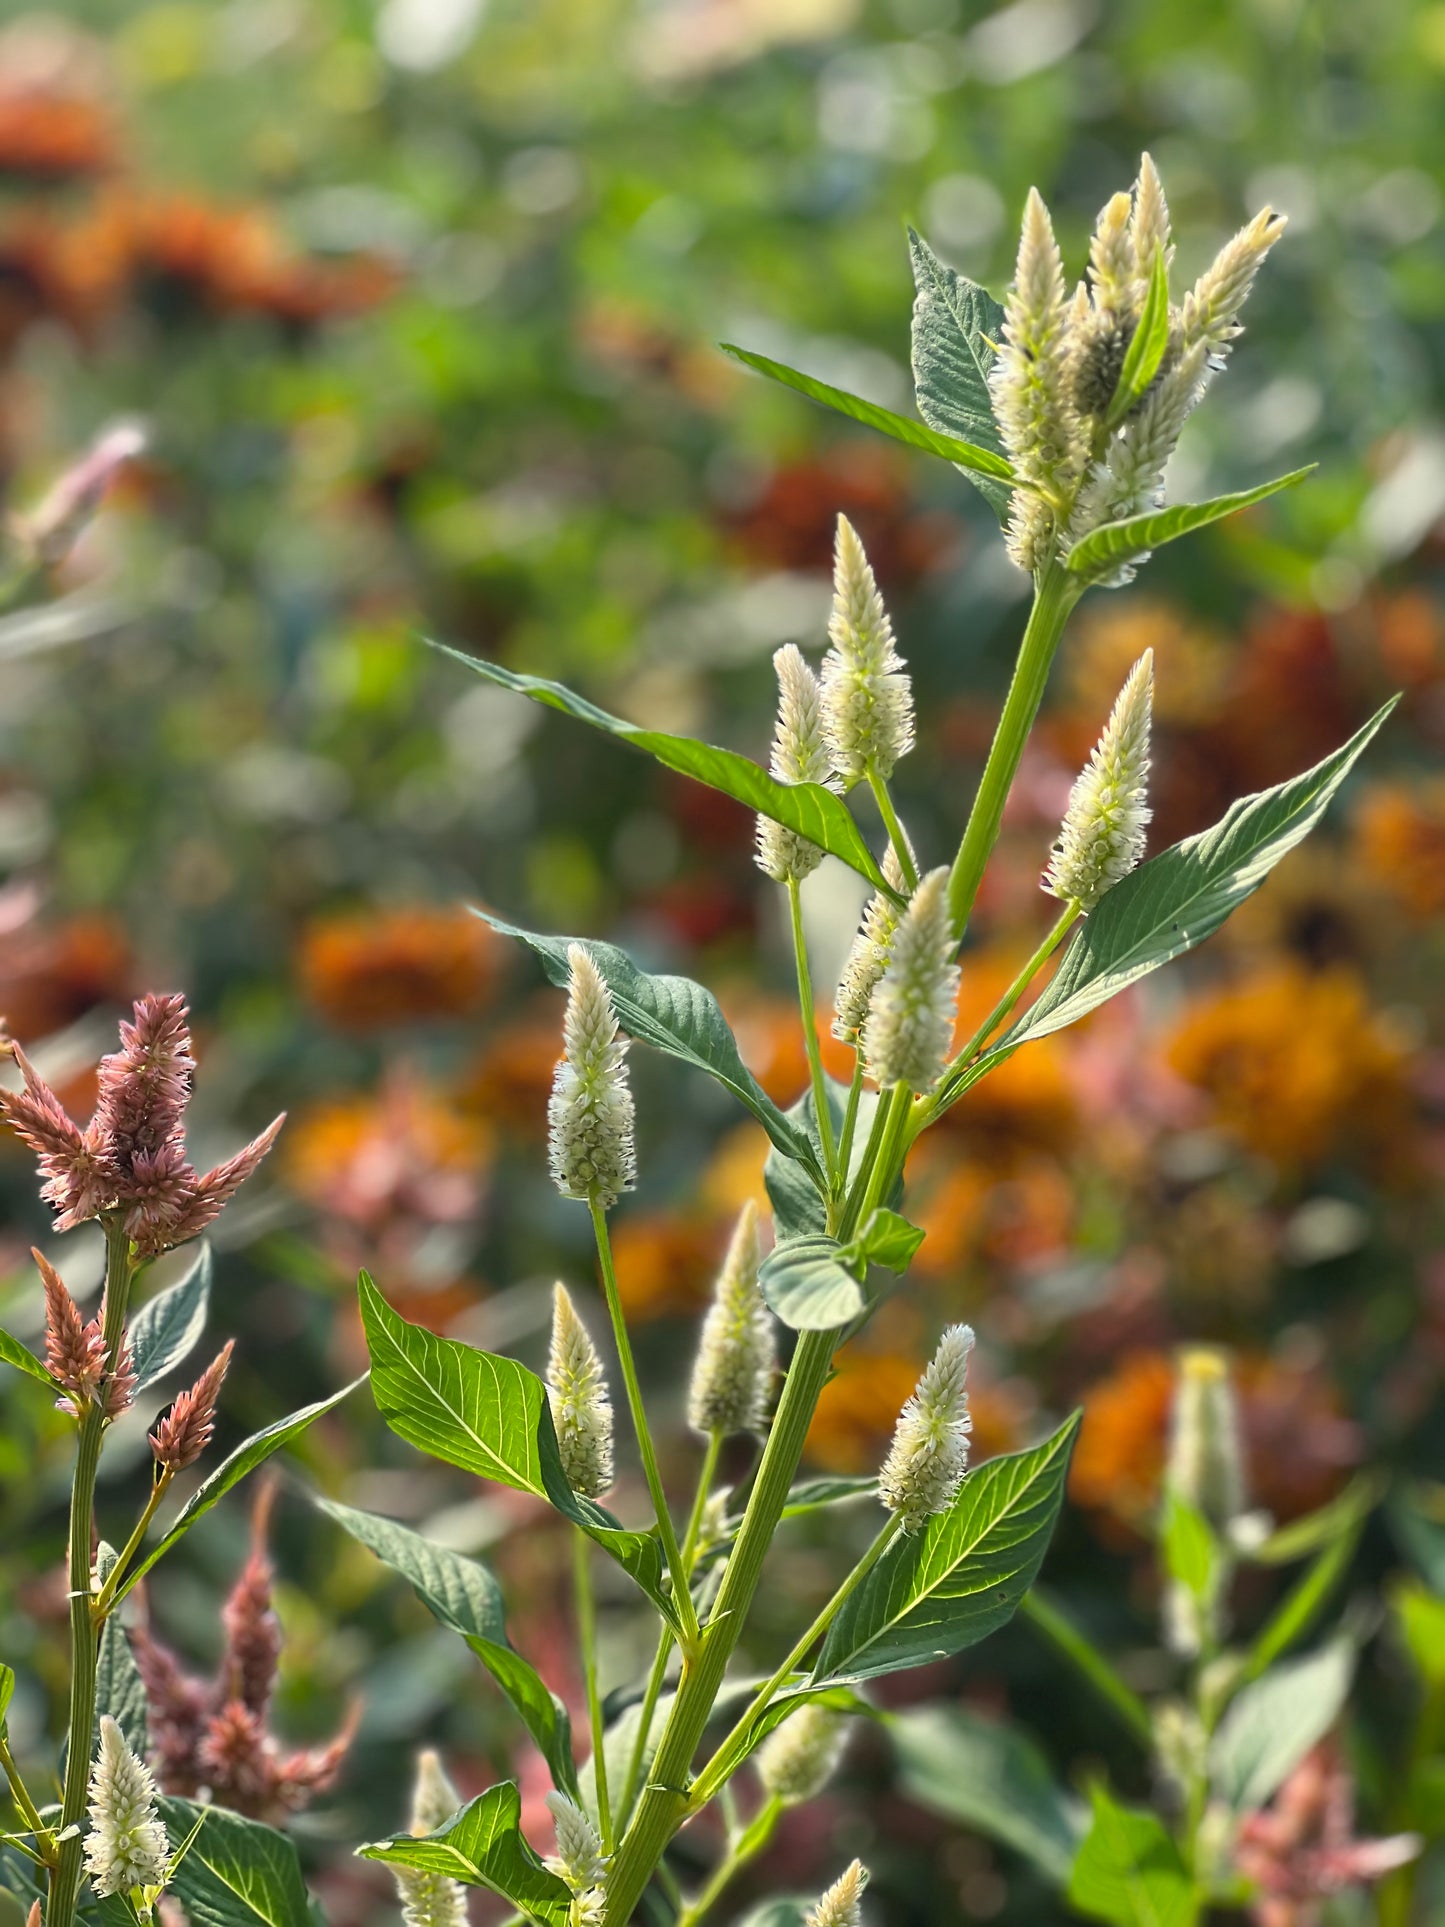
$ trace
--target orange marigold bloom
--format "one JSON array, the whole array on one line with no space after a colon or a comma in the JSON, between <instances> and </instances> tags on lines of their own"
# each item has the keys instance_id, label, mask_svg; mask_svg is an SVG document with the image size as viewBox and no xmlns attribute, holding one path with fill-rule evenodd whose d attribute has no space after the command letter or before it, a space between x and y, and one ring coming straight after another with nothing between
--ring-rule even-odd
<instances>
[{"instance_id":1,"label":"orange marigold bloom","mask_svg":"<svg viewBox=\"0 0 1445 1927\"><path fill-rule=\"evenodd\" d=\"M560 1034L554 997L546 992L534 1016L529 1011L510 1020L503 1030L489 1040L466 1077L459 1094L465 1105L511 1133L523 1134L530 1139L545 1139L547 1124L547 1103L560 1050Z\"/></svg>"},{"instance_id":2,"label":"orange marigold bloom","mask_svg":"<svg viewBox=\"0 0 1445 1927\"><path fill-rule=\"evenodd\" d=\"M1393 895L1412 916L1424 922L1445 915L1445 778L1437 777L1416 784L1382 783L1374 785L1362 799L1355 827L1357 856L1369 875Z\"/></svg>"},{"instance_id":3,"label":"orange marigold bloom","mask_svg":"<svg viewBox=\"0 0 1445 1927\"><path fill-rule=\"evenodd\" d=\"M392 1072L380 1093L323 1103L302 1114L286 1140L285 1172L293 1189L327 1215L375 1233L403 1219L428 1224L465 1221L476 1213L493 1141L483 1123L464 1114L442 1094L404 1072Z\"/></svg>"},{"instance_id":4,"label":"orange marigold bloom","mask_svg":"<svg viewBox=\"0 0 1445 1927\"><path fill-rule=\"evenodd\" d=\"M1398 1146L1410 1123L1405 1075L1408 1048L1370 1004L1366 986L1353 972L1340 968L1313 973L1291 963L1265 968L1233 985L1194 1001L1165 1045L1168 1062L1177 1073L1211 1097L1217 1122L1248 1148L1290 1172L1313 1164L1353 1139L1375 1150L1388 1141Z\"/></svg>"},{"instance_id":5,"label":"orange marigold bloom","mask_svg":"<svg viewBox=\"0 0 1445 1927\"><path fill-rule=\"evenodd\" d=\"M41 93L0 93L0 173L46 182L83 178L106 172L116 163L118 152L116 133L109 115L93 101Z\"/></svg>"},{"instance_id":6,"label":"orange marigold bloom","mask_svg":"<svg viewBox=\"0 0 1445 1927\"><path fill-rule=\"evenodd\" d=\"M313 923L301 941L299 972L308 998L328 1019L343 1029L366 1031L415 1020L461 1016L476 1010L494 986L498 943L485 924L465 911L412 905L403 909L337 915Z\"/></svg>"}]
</instances>

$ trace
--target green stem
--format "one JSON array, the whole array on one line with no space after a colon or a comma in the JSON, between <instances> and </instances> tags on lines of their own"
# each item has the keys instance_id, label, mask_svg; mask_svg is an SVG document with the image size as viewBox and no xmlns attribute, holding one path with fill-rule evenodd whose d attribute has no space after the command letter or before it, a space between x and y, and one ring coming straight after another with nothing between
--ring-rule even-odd
<instances>
[{"instance_id":1,"label":"green stem","mask_svg":"<svg viewBox=\"0 0 1445 1927\"><path fill-rule=\"evenodd\" d=\"M684 1657L682 1678L648 1783L618 1854L607 1888L604 1927L625 1927L671 1838L688 1813L688 1775L758 1585L766 1555L784 1507L821 1391L828 1378L838 1333L801 1333L737 1539L727 1565L715 1607L697 1653Z\"/></svg>"},{"instance_id":2,"label":"green stem","mask_svg":"<svg viewBox=\"0 0 1445 1927\"><path fill-rule=\"evenodd\" d=\"M637 1440L656 1516L659 1535L671 1578L673 1598L689 1646L694 1646L699 1638L699 1630L649 1428L616 1279L605 1212L598 1200L592 1199L590 1208L607 1302Z\"/></svg>"},{"instance_id":3,"label":"green stem","mask_svg":"<svg viewBox=\"0 0 1445 1927\"><path fill-rule=\"evenodd\" d=\"M1082 585L1057 561L1049 563L1037 579L1033 605L1021 644L1015 671L949 882L949 908L955 935L961 940L969 920L988 859L997 839L1005 805L1042 698L1052 661L1069 614L1082 592Z\"/></svg>"},{"instance_id":4,"label":"green stem","mask_svg":"<svg viewBox=\"0 0 1445 1927\"><path fill-rule=\"evenodd\" d=\"M834 1136L816 1023L816 1015L806 943L801 914L800 887L798 879L789 877L787 885L802 1025L825 1169L831 1182L836 1177L837 1165Z\"/></svg>"},{"instance_id":5,"label":"green stem","mask_svg":"<svg viewBox=\"0 0 1445 1927\"><path fill-rule=\"evenodd\" d=\"M863 1054L860 1047L855 1053L855 1065L848 1096L839 1148L836 1182L837 1192L846 1191L858 1116L864 1084L865 1070Z\"/></svg>"},{"instance_id":6,"label":"green stem","mask_svg":"<svg viewBox=\"0 0 1445 1927\"><path fill-rule=\"evenodd\" d=\"M70 1593L71 1669L67 1756L59 1831L78 1829L62 1846L51 1878L50 1903L45 1915L49 1927L73 1927L82 1873L83 1844L78 1830L85 1816L96 1698L97 1634L90 1583L95 1485L105 1425L104 1388L81 1418L71 1499L68 1557ZM106 1220L107 1262L102 1326L107 1375L113 1367L123 1337L132 1272L130 1240L118 1220Z\"/></svg>"},{"instance_id":7,"label":"green stem","mask_svg":"<svg viewBox=\"0 0 1445 1927\"><path fill-rule=\"evenodd\" d=\"M917 868L905 833L895 810L886 781L869 769L867 779L881 814L903 877L906 892L910 894L916 889L918 881Z\"/></svg>"},{"instance_id":8,"label":"green stem","mask_svg":"<svg viewBox=\"0 0 1445 1927\"><path fill-rule=\"evenodd\" d=\"M102 1624L114 1607L117 1593L132 1560L140 1548L150 1524L174 1476L173 1468L160 1467L146 1504L134 1530L105 1580L93 1606L93 1615L97 1626Z\"/></svg>"},{"instance_id":9,"label":"green stem","mask_svg":"<svg viewBox=\"0 0 1445 1927\"><path fill-rule=\"evenodd\" d=\"M596 1610L588 1560L589 1540L579 1528L574 1531L574 1587L580 1652L585 1678L593 1752L593 1762L600 1835L604 1850L610 1854L613 1842L612 1815L607 1782L602 1709L597 1667Z\"/></svg>"},{"instance_id":10,"label":"green stem","mask_svg":"<svg viewBox=\"0 0 1445 1927\"><path fill-rule=\"evenodd\" d=\"M1086 1636L1037 1588L1026 1593L1019 1609L1070 1662L1146 1747L1153 1747L1152 1723L1146 1706Z\"/></svg>"},{"instance_id":11,"label":"green stem","mask_svg":"<svg viewBox=\"0 0 1445 1927\"><path fill-rule=\"evenodd\" d=\"M617 1828L624 1831L630 1820L642 1774L647 1740L665 1679L667 1666L673 1642L672 1630L665 1622L661 1628L652 1666L645 1689L640 1720L617 1809ZM681 1553L683 1568L690 1582L701 1527L724 1441L721 1433L713 1432L709 1437Z\"/></svg>"},{"instance_id":12,"label":"green stem","mask_svg":"<svg viewBox=\"0 0 1445 1927\"><path fill-rule=\"evenodd\" d=\"M697 1927L738 1873L754 1860L770 1843L784 1805L780 1798L771 1796L740 1837L731 1844L726 1855L716 1868L698 1897L678 1917L674 1927Z\"/></svg>"},{"instance_id":13,"label":"green stem","mask_svg":"<svg viewBox=\"0 0 1445 1927\"><path fill-rule=\"evenodd\" d=\"M40 1856L47 1864L51 1864L54 1849L50 1830L46 1826L27 1789L9 1748L8 1735L0 1731L0 1766L8 1780L13 1801L35 1836Z\"/></svg>"},{"instance_id":14,"label":"green stem","mask_svg":"<svg viewBox=\"0 0 1445 1927\"><path fill-rule=\"evenodd\" d=\"M755 1722L766 1710L776 1693L800 1665L815 1643L825 1634L844 1604L875 1566L894 1539L900 1526L897 1514L890 1514L874 1541L803 1634L767 1683L761 1688L697 1778L691 1793L690 1810L697 1813L708 1803L746 1755L742 1749Z\"/></svg>"},{"instance_id":15,"label":"green stem","mask_svg":"<svg viewBox=\"0 0 1445 1927\"><path fill-rule=\"evenodd\" d=\"M901 1155L911 1120L913 1097L906 1085L896 1084L880 1099L873 1136L870 1140L871 1157L865 1164L844 1211L837 1235L843 1243L861 1226L889 1192L897 1174L894 1167Z\"/></svg>"}]
</instances>

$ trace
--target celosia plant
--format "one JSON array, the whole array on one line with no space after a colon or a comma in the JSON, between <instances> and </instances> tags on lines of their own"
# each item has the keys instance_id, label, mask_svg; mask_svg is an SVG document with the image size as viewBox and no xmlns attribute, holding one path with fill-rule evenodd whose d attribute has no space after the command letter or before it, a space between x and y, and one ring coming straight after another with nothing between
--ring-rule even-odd
<instances>
[{"instance_id":1,"label":"celosia plant","mask_svg":"<svg viewBox=\"0 0 1445 1927\"><path fill-rule=\"evenodd\" d=\"M816 671L794 645L775 655L779 700L768 769L731 751L627 724L560 686L461 656L479 674L616 736L758 812L757 864L786 891L810 1089L784 1113L748 1074L714 997L694 981L650 974L610 944L491 925L529 947L568 999L549 1115L554 1183L590 1213L604 1305L653 1516L629 1526L603 1508L615 1471L613 1407L602 1356L568 1290L558 1285L548 1378L405 1322L367 1276L360 1294L377 1404L395 1433L443 1461L545 1499L574 1526L578 1634L591 1723L591 1759L579 1764L559 1702L478 1607L475 1568L391 1522L328 1503L327 1511L413 1582L437 1616L466 1635L547 1760L557 1851L545 1862L520 1831L518 1786L495 1785L435 1826L362 1849L397 1868L410 1921L454 1919L457 1880L506 1895L523 1919L559 1927L657 1920L692 1927L713 1915L734 1876L767 1846L780 1814L826 1784L871 1679L959 1652L1005 1622L1028 1597L1060 1506L1076 1418L1030 1449L968 1468L968 1327L945 1331L870 1490L883 1507L875 1540L761 1687L737 1678L736 1659L780 1520L840 1496L794 1483L809 1427L838 1352L905 1272L924 1234L904 1216L906 1163L917 1139L999 1064L1207 938L1313 825L1384 718L1296 780L1236 804L1217 827L1145 862L1153 658L1135 664L1074 790L1041 883L1062 909L979 1030L956 1043L961 945L1068 615L1088 589L1126 582L1155 549L1301 477L1188 507L1164 507L1163 473L1183 425L1227 359L1254 276L1284 225L1266 210L1245 227L1177 303L1169 292L1172 241L1162 183L1146 156L1133 191L1116 195L1101 213L1085 278L1070 296L1046 207L1031 193L1006 306L947 267L914 235L913 364L920 421L906 420L741 349L732 352L762 372L957 466L983 491L1035 593L1012 682L969 817L952 853L917 847L898 816L889 781L916 734L913 687L864 546L840 516L828 650ZM740 1218L701 1332L687 1412L702 1445L693 1504L675 1519L636 1372L612 1254L609 1214L638 1179L629 1044L660 1050L720 1082L767 1131L771 1240L750 1206ZM1175 1637L1205 1650L1223 1623L1229 1522L1199 1507L1234 1508L1206 1372L1181 1407L1173 1520L1209 1534L1210 1572L1171 1594ZM834 1034L854 1052L848 1084L824 1075L800 896L825 855L852 867L872 889L835 998ZM651 1671L633 1687L598 1677L590 1567L598 1549L621 1565L659 1624ZM1176 1887L1159 1916L1184 1921L1239 1891L1239 1867L1202 1846L1219 1793L1200 1754L1188 1773ZM726 1844L699 1893L681 1895L668 1853L677 1832L717 1802ZM814 1903L776 1902L760 1920L830 1927L861 1921L865 1872L856 1862ZM1122 1894L1153 1839L1118 1828L1102 1794L1094 1829L1072 1843L1081 1869L1112 1851ZM735 1498L717 1486L723 1438L752 1435L757 1459ZM1208 1676L1212 1718L1248 1689L1239 1669ZM750 1761L762 1793L748 1812L734 1785ZM860 821L843 799L864 789L873 802ZM778 1383L781 1326L792 1348Z\"/></svg>"}]
</instances>

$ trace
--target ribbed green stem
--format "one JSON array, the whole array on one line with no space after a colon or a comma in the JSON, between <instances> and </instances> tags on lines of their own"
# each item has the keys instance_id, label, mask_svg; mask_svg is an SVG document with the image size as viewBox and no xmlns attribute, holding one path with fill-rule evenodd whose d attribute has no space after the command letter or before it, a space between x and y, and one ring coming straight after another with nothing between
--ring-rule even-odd
<instances>
[{"instance_id":1,"label":"ribbed green stem","mask_svg":"<svg viewBox=\"0 0 1445 1927\"><path fill-rule=\"evenodd\" d=\"M867 779L879 809L902 874L906 893L910 894L917 888L918 874L907 838L896 812L886 781L870 770Z\"/></svg>"},{"instance_id":2,"label":"ribbed green stem","mask_svg":"<svg viewBox=\"0 0 1445 1927\"><path fill-rule=\"evenodd\" d=\"M949 909L955 936L961 939L967 926L988 859L997 839L1005 804L1042 699L1052 662L1067 619L1084 586L1058 562L1051 562L1037 580L1034 602L1021 644L1015 671L949 882Z\"/></svg>"},{"instance_id":3,"label":"ribbed green stem","mask_svg":"<svg viewBox=\"0 0 1445 1927\"><path fill-rule=\"evenodd\" d=\"M604 1851L611 1853L613 1841L612 1811L607 1780L602 1707L597 1668L596 1610L588 1557L591 1542L579 1528L573 1532L574 1586L580 1654L585 1679L593 1753L593 1769L598 1812L599 1833Z\"/></svg>"},{"instance_id":4,"label":"ribbed green stem","mask_svg":"<svg viewBox=\"0 0 1445 1927\"><path fill-rule=\"evenodd\" d=\"M801 913L800 888L797 879L789 877L787 884L802 1026L825 1170L831 1183L837 1170L835 1142L817 1031L816 1016L806 942Z\"/></svg>"}]
</instances>

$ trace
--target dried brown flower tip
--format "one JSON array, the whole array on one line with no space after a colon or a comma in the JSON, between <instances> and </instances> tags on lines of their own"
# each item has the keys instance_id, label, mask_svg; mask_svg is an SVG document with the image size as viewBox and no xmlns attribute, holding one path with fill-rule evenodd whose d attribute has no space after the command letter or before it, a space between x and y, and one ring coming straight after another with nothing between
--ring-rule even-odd
<instances>
[{"instance_id":1,"label":"dried brown flower tip","mask_svg":"<svg viewBox=\"0 0 1445 1927\"><path fill-rule=\"evenodd\" d=\"M200 1456L213 1435L216 1403L234 1348L234 1341L230 1339L190 1390L180 1393L150 1439L156 1462L171 1473L185 1469Z\"/></svg>"}]
</instances>

